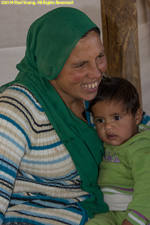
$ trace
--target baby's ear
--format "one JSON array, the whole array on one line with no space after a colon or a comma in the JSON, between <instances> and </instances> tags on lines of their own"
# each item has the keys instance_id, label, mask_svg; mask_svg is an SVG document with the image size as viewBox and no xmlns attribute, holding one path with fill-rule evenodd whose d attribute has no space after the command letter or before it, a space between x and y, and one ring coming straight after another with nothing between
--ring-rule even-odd
<instances>
[{"instance_id":1,"label":"baby's ear","mask_svg":"<svg viewBox=\"0 0 150 225\"><path fill-rule=\"evenodd\" d=\"M143 113L143 111L140 107L136 112L135 115L136 125L137 125L141 122Z\"/></svg>"}]
</instances>

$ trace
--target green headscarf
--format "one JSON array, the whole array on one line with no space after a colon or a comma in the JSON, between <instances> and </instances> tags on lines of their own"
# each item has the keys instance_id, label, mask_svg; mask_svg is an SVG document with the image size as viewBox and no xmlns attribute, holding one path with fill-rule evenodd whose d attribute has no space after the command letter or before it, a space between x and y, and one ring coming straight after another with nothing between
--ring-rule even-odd
<instances>
[{"instance_id":1,"label":"green headscarf","mask_svg":"<svg viewBox=\"0 0 150 225\"><path fill-rule=\"evenodd\" d=\"M108 206L103 201L102 193L99 189L97 183L99 162L101 162L103 154L103 149L101 140L97 136L96 130L80 119L76 117L68 107L64 103L59 95L49 82L48 80L52 80L56 78L62 69L71 52L77 43L86 32L92 28L97 27L84 13L77 9L66 7L60 7L45 14L34 22L29 29L27 39L27 44L25 56L17 67L20 72L14 81L1 87L1 92L7 87L14 83L22 84L28 88L39 102L43 108L49 120L52 124L64 145L65 145L71 156L77 169L82 181L81 188L91 194L90 197L81 203L87 212L89 218L93 217L95 213L105 212L108 211Z\"/></svg>"}]
</instances>

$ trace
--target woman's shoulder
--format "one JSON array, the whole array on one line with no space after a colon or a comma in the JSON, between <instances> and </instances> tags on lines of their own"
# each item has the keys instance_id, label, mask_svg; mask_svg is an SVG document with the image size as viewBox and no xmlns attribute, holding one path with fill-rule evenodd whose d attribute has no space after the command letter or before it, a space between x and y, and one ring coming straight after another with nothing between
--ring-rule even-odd
<instances>
[{"instance_id":1,"label":"woman's shoulder","mask_svg":"<svg viewBox=\"0 0 150 225\"><path fill-rule=\"evenodd\" d=\"M14 84L5 90L0 96L0 109L1 113L7 116L12 117L14 115L23 119L23 120L27 120L34 121L33 123L40 123L49 124L48 118L47 117L42 107L37 100L33 94L24 86L20 84Z\"/></svg>"},{"instance_id":2,"label":"woman's shoulder","mask_svg":"<svg viewBox=\"0 0 150 225\"><path fill-rule=\"evenodd\" d=\"M20 84L14 84L8 88L0 95L1 103L13 102L14 104L27 105L31 107L33 106L38 109L36 110L43 111L42 107L41 106L37 100L31 92L24 86Z\"/></svg>"}]
</instances>

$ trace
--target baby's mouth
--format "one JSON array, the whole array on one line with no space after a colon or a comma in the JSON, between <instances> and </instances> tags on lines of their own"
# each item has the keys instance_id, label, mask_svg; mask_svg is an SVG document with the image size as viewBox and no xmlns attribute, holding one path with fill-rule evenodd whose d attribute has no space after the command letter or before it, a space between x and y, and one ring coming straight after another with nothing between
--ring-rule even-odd
<instances>
[{"instance_id":1,"label":"baby's mouth","mask_svg":"<svg viewBox=\"0 0 150 225\"><path fill-rule=\"evenodd\" d=\"M116 139L117 135L113 134L107 134L107 138L110 140L112 140Z\"/></svg>"}]
</instances>

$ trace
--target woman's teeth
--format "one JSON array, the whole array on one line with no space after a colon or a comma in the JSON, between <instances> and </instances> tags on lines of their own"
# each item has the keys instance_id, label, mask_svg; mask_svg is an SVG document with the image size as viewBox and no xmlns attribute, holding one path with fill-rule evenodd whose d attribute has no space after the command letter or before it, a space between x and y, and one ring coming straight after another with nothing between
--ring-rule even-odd
<instances>
[{"instance_id":1,"label":"woman's teeth","mask_svg":"<svg viewBox=\"0 0 150 225\"><path fill-rule=\"evenodd\" d=\"M97 82L93 82L95 83L88 84L84 84L83 87L89 89L93 89L97 87L99 83Z\"/></svg>"}]
</instances>

